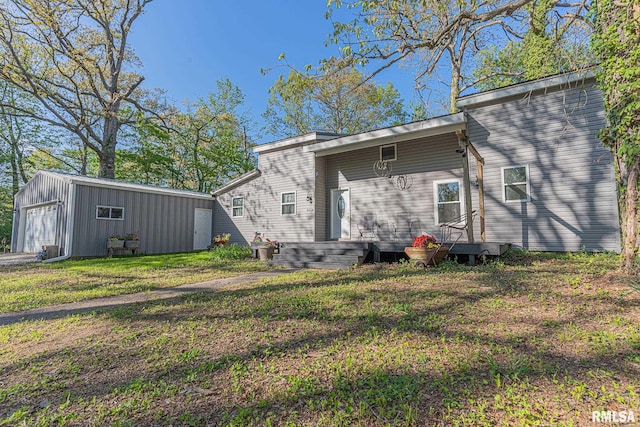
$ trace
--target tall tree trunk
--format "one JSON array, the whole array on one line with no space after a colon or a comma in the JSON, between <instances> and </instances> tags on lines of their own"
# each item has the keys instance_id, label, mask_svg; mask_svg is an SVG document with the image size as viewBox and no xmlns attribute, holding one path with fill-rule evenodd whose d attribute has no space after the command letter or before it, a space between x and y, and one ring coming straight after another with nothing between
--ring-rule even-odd
<instances>
[{"instance_id":1,"label":"tall tree trunk","mask_svg":"<svg viewBox=\"0 0 640 427\"><path fill-rule=\"evenodd\" d=\"M19 190L19 168L17 162L17 148L14 143L11 146L11 157L10 161L11 165L12 187L12 195L16 196L15 195Z\"/></svg>"},{"instance_id":2,"label":"tall tree trunk","mask_svg":"<svg viewBox=\"0 0 640 427\"><path fill-rule=\"evenodd\" d=\"M640 177L640 161L636 161L629 169L624 192L623 212L621 212L623 220L622 229L623 236L622 258L622 267L628 270L632 268L636 265L636 261L638 240L638 181Z\"/></svg>"},{"instance_id":3,"label":"tall tree trunk","mask_svg":"<svg viewBox=\"0 0 640 427\"><path fill-rule=\"evenodd\" d=\"M104 119L104 124L102 148L101 153L99 153L99 176L112 179L115 178L115 160L117 137L118 132L121 124L114 113L114 117L108 117Z\"/></svg>"}]
</instances>

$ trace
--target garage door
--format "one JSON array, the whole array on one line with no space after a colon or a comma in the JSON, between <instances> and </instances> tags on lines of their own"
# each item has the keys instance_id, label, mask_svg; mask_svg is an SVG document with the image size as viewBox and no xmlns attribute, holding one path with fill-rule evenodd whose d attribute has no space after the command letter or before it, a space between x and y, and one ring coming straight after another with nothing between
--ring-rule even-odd
<instances>
[{"instance_id":1,"label":"garage door","mask_svg":"<svg viewBox=\"0 0 640 427\"><path fill-rule=\"evenodd\" d=\"M24 245L23 252L38 252L44 245L54 245L56 240L55 238L57 229L57 204L51 204L27 209L26 214Z\"/></svg>"}]
</instances>

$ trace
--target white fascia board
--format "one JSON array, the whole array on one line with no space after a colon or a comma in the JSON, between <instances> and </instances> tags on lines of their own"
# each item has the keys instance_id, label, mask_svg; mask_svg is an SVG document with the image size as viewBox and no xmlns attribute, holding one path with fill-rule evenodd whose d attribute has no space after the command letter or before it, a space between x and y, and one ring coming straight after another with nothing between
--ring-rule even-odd
<instances>
[{"instance_id":1,"label":"white fascia board","mask_svg":"<svg viewBox=\"0 0 640 427\"><path fill-rule=\"evenodd\" d=\"M256 153L286 148L291 148L295 146L314 142L315 141L324 141L336 138L342 136L339 134L315 132L307 134L285 139L269 143L263 144L253 147L253 152Z\"/></svg>"},{"instance_id":2,"label":"white fascia board","mask_svg":"<svg viewBox=\"0 0 640 427\"><path fill-rule=\"evenodd\" d=\"M207 200L211 200L211 195L209 194L190 191L159 187L141 184L130 183L102 178L96 178L71 175L49 171L40 171L40 173L56 177L64 180L69 183L85 186L121 190L125 190L155 194L165 194L183 197Z\"/></svg>"},{"instance_id":3,"label":"white fascia board","mask_svg":"<svg viewBox=\"0 0 640 427\"><path fill-rule=\"evenodd\" d=\"M575 83L591 79L595 77L595 73L594 68L590 68L573 72L548 77L488 91L461 97L456 100L456 105L462 109L480 104L487 104L496 103L507 98L519 96L523 96L531 92L538 91Z\"/></svg>"},{"instance_id":4,"label":"white fascia board","mask_svg":"<svg viewBox=\"0 0 640 427\"><path fill-rule=\"evenodd\" d=\"M303 152L314 152L318 157L387 144L444 134L466 129L466 122L464 113L457 113L445 116L407 124L354 135L347 136L303 147Z\"/></svg>"}]
</instances>

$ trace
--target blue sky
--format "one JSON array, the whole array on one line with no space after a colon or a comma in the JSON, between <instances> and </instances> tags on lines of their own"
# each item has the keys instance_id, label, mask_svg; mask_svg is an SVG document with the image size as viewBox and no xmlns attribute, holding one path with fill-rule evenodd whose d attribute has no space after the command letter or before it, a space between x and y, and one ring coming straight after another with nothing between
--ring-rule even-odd
<instances>
[{"instance_id":1,"label":"blue sky","mask_svg":"<svg viewBox=\"0 0 640 427\"><path fill-rule=\"evenodd\" d=\"M325 19L326 0L255 0L233 1L211 0L157 0L147 5L145 13L134 25L130 43L143 64L146 88L165 88L168 97L177 103L185 99L196 100L214 90L216 80L227 77L242 90L246 97L247 108L258 121L266 107L269 89L279 74L288 72L277 59L284 52L289 63L299 69L308 64L316 65L319 60L337 52L337 46L324 47L324 43L332 29L331 23ZM387 70L376 80L381 83L392 82L407 102L414 100L412 77L408 71ZM260 68L273 68L266 76L261 74ZM269 141L268 137L259 142Z\"/></svg>"}]
</instances>

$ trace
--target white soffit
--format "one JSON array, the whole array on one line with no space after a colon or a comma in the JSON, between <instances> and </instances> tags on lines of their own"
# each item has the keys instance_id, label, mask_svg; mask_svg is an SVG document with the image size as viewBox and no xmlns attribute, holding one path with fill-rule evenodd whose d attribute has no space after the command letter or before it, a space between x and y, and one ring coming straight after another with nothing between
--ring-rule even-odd
<instances>
[{"instance_id":1,"label":"white soffit","mask_svg":"<svg viewBox=\"0 0 640 427\"><path fill-rule=\"evenodd\" d=\"M342 136L339 134L316 132L306 134L269 143L258 145L253 148L253 152L256 153L280 149L287 148L316 141L323 141L336 138Z\"/></svg>"},{"instance_id":2,"label":"white soffit","mask_svg":"<svg viewBox=\"0 0 640 427\"><path fill-rule=\"evenodd\" d=\"M449 115L412 123L396 126L363 133L341 137L327 141L321 142L303 147L303 152L314 152L318 156L324 156L392 143L400 142L420 138L444 134L466 129L466 122L464 113L457 113Z\"/></svg>"}]
</instances>

